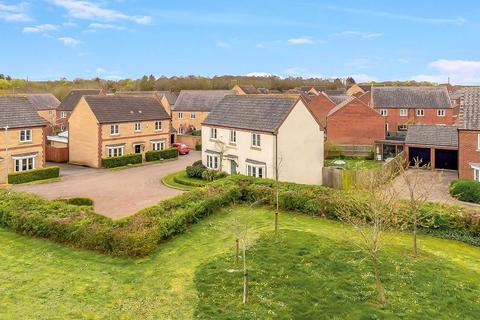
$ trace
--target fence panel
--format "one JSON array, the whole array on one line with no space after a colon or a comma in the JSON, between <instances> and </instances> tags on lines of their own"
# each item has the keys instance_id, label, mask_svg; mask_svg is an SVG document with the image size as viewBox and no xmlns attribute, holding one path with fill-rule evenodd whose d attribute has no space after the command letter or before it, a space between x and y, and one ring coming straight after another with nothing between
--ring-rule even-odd
<instances>
[{"instance_id":1,"label":"fence panel","mask_svg":"<svg viewBox=\"0 0 480 320\"><path fill-rule=\"evenodd\" d=\"M46 161L52 162L63 163L68 162L69 159L69 155L68 148L58 148L50 146L46 146L45 154L46 158Z\"/></svg>"}]
</instances>

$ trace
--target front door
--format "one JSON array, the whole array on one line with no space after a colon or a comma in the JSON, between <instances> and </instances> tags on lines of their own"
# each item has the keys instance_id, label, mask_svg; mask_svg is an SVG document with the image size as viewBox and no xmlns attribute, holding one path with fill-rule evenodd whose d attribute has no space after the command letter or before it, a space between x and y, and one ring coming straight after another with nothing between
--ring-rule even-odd
<instances>
[{"instance_id":1,"label":"front door","mask_svg":"<svg viewBox=\"0 0 480 320\"><path fill-rule=\"evenodd\" d=\"M135 145L134 148L136 150L134 150L136 154L142 153L141 152L141 145Z\"/></svg>"},{"instance_id":2,"label":"front door","mask_svg":"<svg viewBox=\"0 0 480 320\"><path fill-rule=\"evenodd\" d=\"M230 160L231 170L231 174L237 174L237 164L234 160Z\"/></svg>"}]
</instances>

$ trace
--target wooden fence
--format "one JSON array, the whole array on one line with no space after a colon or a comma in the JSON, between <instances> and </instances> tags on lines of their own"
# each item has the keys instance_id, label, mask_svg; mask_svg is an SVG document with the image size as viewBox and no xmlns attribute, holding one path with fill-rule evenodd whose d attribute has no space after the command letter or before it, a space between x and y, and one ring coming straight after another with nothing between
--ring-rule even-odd
<instances>
[{"instance_id":1,"label":"wooden fence","mask_svg":"<svg viewBox=\"0 0 480 320\"><path fill-rule=\"evenodd\" d=\"M370 145L339 145L327 144L325 148L325 158L329 159L338 157L342 156L349 157L358 157L368 159L373 159L374 154L373 153L373 147Z\"/></svg>"},{"instance_id":2,"label":"wooden fence","mask_svg":"<svg viewBox=\"0 0 480 320\"><path fill-rule=\"evenodd\" d=\"M69 158L69 153L68 148L58 148L50 146L46 146L45 154L46 158L46 161L61 163L63 163L68 162Z\"/></svg>"},{"instance_id":3,"label":"wooden fence","mask_svg":"<svg viewBox=\"0 0 480 320\"><path fill-rule=\"evenodd\" d=\"M358 186L370 176L374 174L378 174L378 170L383 170L386 176L390 177L398 175L400 172L400 167L404 165L404 154L402 151L393 159L385 163L381 168L373 169L365 169L349 170L336 167L324 167L322 171L322 184L331 188L347 190L353 187Z\"/></svg>"}]
</instances>

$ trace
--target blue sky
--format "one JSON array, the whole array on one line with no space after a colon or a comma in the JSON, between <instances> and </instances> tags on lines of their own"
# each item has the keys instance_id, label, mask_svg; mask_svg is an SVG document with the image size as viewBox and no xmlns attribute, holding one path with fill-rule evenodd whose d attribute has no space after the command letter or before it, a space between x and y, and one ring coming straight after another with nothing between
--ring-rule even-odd
<instances>
[{"instance_id":1,"label":"blue sky","mask_svg":"<svg viewBox=\"0 0 480 320\"><path fill-rule=\"evenodd\" d=\"M100 77L110 79L137 78L145 74L172 75L275 74L283 77L294 76L343 77L352 75L359 81L373 80L410 79L446 82L449 76L454 83L480 84L480 3L476 1L361 1L323 1L301 0L294 1L252 0L231 1L223 0L144 1L136 0L98 1L48 0L0 0L0 39L2 46L0 57L0 72L16 77L44 80L66 77L70 79Z\"/></svg>"}]
</instances>

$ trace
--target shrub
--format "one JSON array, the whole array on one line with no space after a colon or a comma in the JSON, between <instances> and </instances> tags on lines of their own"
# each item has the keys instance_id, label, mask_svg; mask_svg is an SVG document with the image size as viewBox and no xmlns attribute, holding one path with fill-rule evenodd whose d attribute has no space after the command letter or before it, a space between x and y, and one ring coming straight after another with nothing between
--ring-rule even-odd
<instances>
[{"instance_id":1,"label":"shrub","mask_svg":"<svg viewBox=\"0 0 480 320\"><path fill-rule=\"evenodd\" d=\"M57 201L61 201L71 205L82 206L92 206L94 205L94 201L92 199L80 197L76 197L72 198L64 199L60 199Z\"/></svg>"},{"instance_id":2,"label":"shrub","mask_svg":"<svg viewBox=\"0 0 480 320\"><path fill-rule=\"evenodd\" d=\"M449 190L450 194L454 197L462 201L476 203L480 203L480 182L472 180L454 180L451 184Z\"/></svg>"},{"instance_id":3,"label":"shrub","mask_svg":"<svg viewBox=\"0 0 480 320\"><path fill-rule=\"evenodd\" d=\"M195 150L197 151L201 151L202 149L202 144L198 142L197 142L195 146Z\"/></svg>"},{"instance_id":4,"label":"shrub","mask_svg":"<svg viewBox=\"0 0 480 320\"><path fill-rule=\"evenodd\" d=\"M205 186L206 182L207 181L196 179L198 178L191 178L180 175L176 175L173 177L173 181L179 184L189 186L196 187L200 187Z\"/></svg>"},{"instance_id":5,"label":"shrub","mask_svg":"<svg viewBox=\"0 0 480 320\"><path fill-rule=\"evenodd\" d=\"M145 153L145 157L147 162L160 160L177 158L178 156L178 150L175 148L168 148L170 149L152 151L148 151Z\"/></svg>"},{"instance_id":6,"label":"shrub","mask_svg":"<svg viewBox=\"0 0 480 320\"><path fill-rule=\"evenodd\" d=\"M60 168L57 166L49 167L15 173L8 176L8 183L13 184L18 184L25 183L38 180L42 180L55 178L59 177Z\"/></svg>"},{"instance_id":7,"label":"shrub","mask_svg":"<svg viewBox=\"0 0 480 320\"><path fill-rule=\"evenodd\" d=\"M198 160L191 165L193 166L187 166L186 169L187 176L191 178L195 178L202 179L202 175L205 170L207 170L207 168L203 165L201 160Z\"/></svg>"},{"instance_id":8,"label":"shrub","mask_svg":"<svg viewBox=\"0 0 480 320\"><path fill-rule=\"evenodd\" d=\"M229 175L226 172L222 171L218 172L217 172L215 176L215 179L221 179L226 177Z\"/></svg>"},{"instance_id":9,"label":"shrub","mask_svg":"<svg viewBox=\"0 0 480 320\"><path fill-rule=\"evenodd\" d=\"M142 155L140 154L128 154L128 155L106 158L102 159L102 167L106 168L110 168L126 166L132 164L137 164L142 163Z\"/></svg>"},{"instance_id":10,"label":"shrub","mask_svg":"<svg viewBox=\"0 0 480 320\"><path fill-rule=\"evenodd\" d=\"M215 178L217 174L217 170L207 169L202 173L202 179L206 180L207 181L213 181Z\"/></svg>"}]
</instances>

